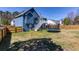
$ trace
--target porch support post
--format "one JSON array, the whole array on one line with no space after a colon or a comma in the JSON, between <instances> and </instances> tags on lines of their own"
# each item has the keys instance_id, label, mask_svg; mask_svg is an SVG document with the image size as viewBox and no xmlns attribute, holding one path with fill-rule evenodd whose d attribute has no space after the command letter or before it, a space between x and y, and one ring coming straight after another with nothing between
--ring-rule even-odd
<instances>
[{"instance_id":1,"label":"porch support post","mask_svg":"<svg viewBox=\"0 0 79 59\"><path fill-rule=\"evenodd\" d=\"M25 25L25 13L23 16L23 31L25 31L25 27L24 29Z\"/></svg>"}]
</instances>

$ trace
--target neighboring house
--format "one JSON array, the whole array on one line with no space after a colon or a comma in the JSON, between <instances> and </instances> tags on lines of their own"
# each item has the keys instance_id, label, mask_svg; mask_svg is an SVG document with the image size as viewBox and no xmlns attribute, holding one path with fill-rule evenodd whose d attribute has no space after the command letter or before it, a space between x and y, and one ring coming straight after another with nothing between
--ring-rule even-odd
<instances>
[{"instance_id":1,"label":"neighboring house","mask_svg":"<svg viewBox=\"0 0 79 59\"><path fill-rule=\"evenodd\" d=\"M62 20L51 20L52 23L56 25L62 25Z\"/></svg>"},{"instance_id":2,"label":"neighboring house","mask_svg":"<svg viewBox=\"0 0 79 59\"><path fill-rule=\"evenodd\" d=\"M55 24L63 25L63 20L53 20L57 23Z\"/></svg>"},{"instance_id":3,"label":"neighboring house","mask_svg":"<svg viewBox=\"0 0 79 59\"><path fill-rule=\"evenodd\" d=\"M47 24L56 25L56 22L53 20L47 20Z\"/></svg>"},{"instance_id":4,"label":"neighboring house","mask_svg":"<svg viewBox=\"0 0 79 59\"><path fill-rule=\"evenodd\" d=\"M37 31L45 21L45 19L41 18L40 17L37 12L36 12L34 8L29 9L31 10L25 11L24 11L18 15L11 21L11 25L16 26L22 26L24 31L33 30Z\"/></svg>"}]
</instances>

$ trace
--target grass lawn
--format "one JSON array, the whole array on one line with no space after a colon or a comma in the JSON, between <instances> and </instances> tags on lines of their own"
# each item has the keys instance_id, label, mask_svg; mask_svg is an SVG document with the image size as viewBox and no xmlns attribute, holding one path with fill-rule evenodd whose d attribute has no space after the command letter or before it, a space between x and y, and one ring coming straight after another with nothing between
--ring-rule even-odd
<instances>
[{"instance_id":1,"label":"grass lawn","mask_svg":"<svg viewBox=\"0 0 79 59\"><path fill-rule=\"evenodd\" d=\"M27 32L13 33L12 36L11 43L14 43L15 42L28 40L34 38L51 38L53 42L57 44L62 46L64 50L69 51L74 51L75 49L75 51L79 50L79 30L61 30L61 32L48 32L44 30L45 31L36 31L38 32L32 31Z\"/></svg>"}]
</instances>

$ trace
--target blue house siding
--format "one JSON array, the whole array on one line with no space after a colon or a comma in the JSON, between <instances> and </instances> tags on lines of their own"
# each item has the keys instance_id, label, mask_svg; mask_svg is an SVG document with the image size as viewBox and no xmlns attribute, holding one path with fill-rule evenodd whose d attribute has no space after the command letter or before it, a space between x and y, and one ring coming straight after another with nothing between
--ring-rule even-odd
<instances>
[{"instance_id":1,"label":"blue house siding","mask_svg":"<svg viewBox=\"0 0 79 59\"><path fill-rule=\"evenodd\" d=\"M31 30L35 27L34 26L38 24L39 20L39 16L33 8L31 9L30 10L26 12L26 11L18 15L17 16L16 18L11 21L14 21L15 22L15 26L22 26L25 32L26 31ZM38 21L37 23L35 22Z\"/></svg>"},{"instance_id":2,"label":"blue house siding","mask_svg":"<svg viewBox=\"0 0 79 59\"><path fill-rule=\"evenodd\" d=\"M18 26L23 26L23 17L22 16L15 19L12 20L15 22L15 26L17 27Z\"/></svg>"},{"instance_id":3,"label":"blue house siding","mask_svg":"<svg viewBox=\"0 0 79 59\"><path fill-rule=\"evenodd\" d=\"M35 17L36 18L38 18L39 18L39 17L35 11L33 11L31 12L32 11L28 12L26 15L25 13L26 17L25 15L26 19L25 17L26 23L29 23L30 25L30 23L33 24L34 24ZM27 15L30 13L34 16L32 17L29 18L31 19L27 19ZM37 19L37 20L38 20L39 19Z\"/></svg>"},{"instance_id":4,"label":"blue house siding","mask_svg":"<svg viewBox=\"0 0 79 59\"><path fill-rule=\"evenodd\" d=\"M34 17L40 17L37 15L38 14L34 12L32 13Z\"/></svg>"}]
</instances>

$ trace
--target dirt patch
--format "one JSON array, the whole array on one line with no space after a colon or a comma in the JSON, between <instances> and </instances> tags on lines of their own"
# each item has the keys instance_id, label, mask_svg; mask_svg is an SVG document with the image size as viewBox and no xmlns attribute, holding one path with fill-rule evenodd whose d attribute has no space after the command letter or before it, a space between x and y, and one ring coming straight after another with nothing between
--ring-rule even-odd
<instances>
[{"instance_id":1,"label":"dirt patch","mask_svg":"<svg viewBox=\"0 0 79 59\"><path fill-rule=\"evenodd\" d=\"M12 34L12 38L11 43L14 43L15 42L28 40L34 38L51 38L53 42L54 42L59 45L61 45L64 49L65 50L70 50L68 51L72 50L70 51L76 51L77 50L78 52L79 48L78 45L79 47L79 31L77 30L61 30L61 32L55 32L57 33L53 32L41 31L33 32L35 31L33 31L21 33L16 33Z\"/></svg>"}]
</instances>

